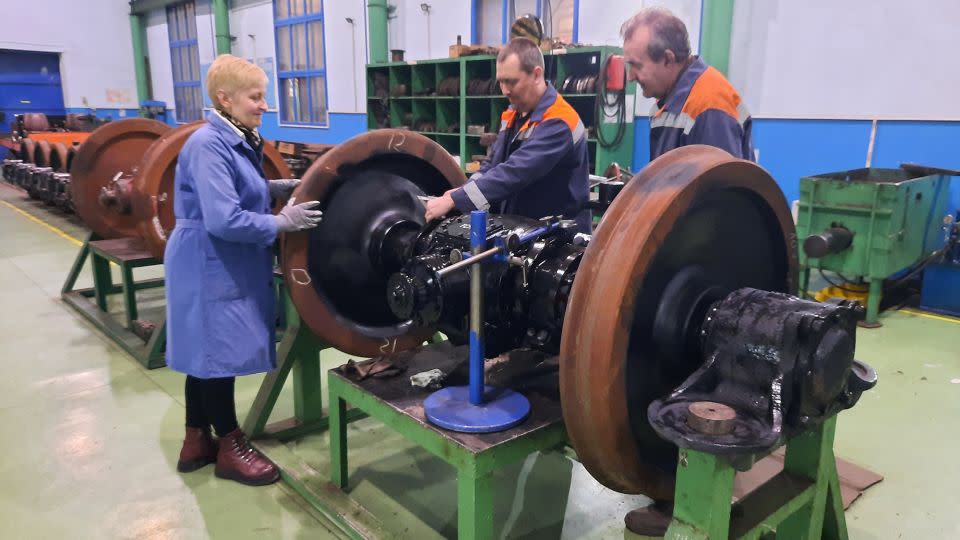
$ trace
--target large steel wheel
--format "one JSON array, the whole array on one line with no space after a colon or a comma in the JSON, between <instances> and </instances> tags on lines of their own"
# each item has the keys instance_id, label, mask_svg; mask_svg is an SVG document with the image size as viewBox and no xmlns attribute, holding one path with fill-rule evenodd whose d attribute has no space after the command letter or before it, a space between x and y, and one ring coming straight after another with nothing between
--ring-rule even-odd
<instances>
[{"instance_id":1,"label":"large steel wheel","mask_svg":"<svg viewBox=\"0 0 960 540\"><path fill-rule=\"evenodd\" d=\"M678 449L658 437L647 422L646 413L650 401L667 395L700 365L698 330L690 320L702 320L704 307L715 297L743 286L794 293L797 273L795 229L783 195L771 177L758 165L734 158L718 148L696 145L675 150L657 159L627 184L605 215L584 256L573 287L563 329L560 358L560 378L563 413L570 440L588 471L604 485L624 493L642 493L662 499L672 499Z\"/></svg>"},{"instance_id":2,"label":"large steel wheel","mask_svg":"<svg viewBox=\"0 0 960 540\"><path fill-rule=\"evenodd\" d=\"M108 123L94 131L81 146L71 165L71 194L78 216L96 233L104 239L137 236L137 217L131 212L121 212L104 207L99 202L102 190L109 185L118 174L124 177L131 174L151 144L171 129L168 125L154 120L139 118Z\"/></svg>"},{"instance_id":3,"label":"large steel wheel","mask_svg":"<svg viewBox=\"0 0 960 540\"><path fill-rule=\"evenodd\" d=\"M132 202L133 215L137 218L139 235L145 242L148 249L154 257L162 260L167 239L175 226L174 203L174 179L177 160L179 153L189 137L206 122L199 121L176 128L165 133L149 146L136 169L133 179ZM263 168L267 179L289 178L291 173L279 152L270 143L265 143Z\"/></svg>"},{"instance_id":4,"label":"large steel wheel","mask_svg":"<svg viewBox=\"0 0 960 540\"><path fill-rule=\"evenodd\" d=\"M378 251L373 244L393 229L423 227L425 209L418 196L442 194L451 187L463 184L465 178L456 161L438 144L419 134L401 130L376 130L353 138L324 154L306 171L302 183L293 195L297 201L319 200L324 214L322 224L310 232L286 234L283 240L282 261L285 279L298 313L313 332L326 342L347 353L368 356L407 349L423 342L429 335L429 330L412 327L410 321L398 321L389 310L386 285L390 272L382 267L372 254Z\"/></svg>"}]
</instances>

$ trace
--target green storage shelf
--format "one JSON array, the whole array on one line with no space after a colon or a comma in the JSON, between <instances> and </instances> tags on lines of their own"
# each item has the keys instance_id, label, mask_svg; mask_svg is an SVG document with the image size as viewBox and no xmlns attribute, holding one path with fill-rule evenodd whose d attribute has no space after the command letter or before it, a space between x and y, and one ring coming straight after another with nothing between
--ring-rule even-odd
<instances>
[{"instance_id":1,"label":"green storage shelf","mask_svg":"<svg viewBox=\"0 0 960 540\"><path fill-rule=\"evenodd\" d=\"M497 95L479 95L469 87L470 81L495 79L496 61L494 56L485 55L448 59L435 59L412 62L394 62L367 65L368 128L406 128L430 137L459 159L464 170L473 155L485 154L485 149L479 145L480 135L467 134L467 126L484 125L486 132L495 133L499 128L501 114L509 104L496 87ZM597 94L589 92L560 92L577 111L588 130L588 145L591 172L601 175L613 161L628 167L632 164L633 136L632 116L628 116L624 137L614 148L604 148L597 142L594 110ZM545 76L558 90L566 78L572 76L598 75L608 56L622 53L620 48L603 46L552 51L545 54ZM604 123L599 127L607 138L613 139L617 125ZM627 87L627 99L631 104L636 90L634 82Z\"/></svg>"}]
</instances>

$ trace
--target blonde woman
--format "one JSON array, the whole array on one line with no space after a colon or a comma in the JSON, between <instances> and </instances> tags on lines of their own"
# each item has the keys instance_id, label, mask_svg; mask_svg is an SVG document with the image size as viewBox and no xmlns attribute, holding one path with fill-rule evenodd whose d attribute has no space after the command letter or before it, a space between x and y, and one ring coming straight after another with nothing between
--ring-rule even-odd
<instances>
[{"instance_id":1,"label":"blonde woman","mask_svg":"<svg viewBox=\"0 0 960 540\"><path fill-rule=\"evenodd\" d=\"M262 140L257 130L267 106L265 101L266 75L261 68L231 55L220 55L210 67L207 77L207 90L215 108L207 117L207 122L188 139L179 156L175 174L175 228L167 244L164 259L167 302L167 363L170 368L186 374L186 434L177 467L180 472L189 472L215 462L215 475L250 485L266 485L279 479L278 468L250 444L238 425L234 397L235 376L269 371L275 367L275 302L272 271L272 246L279 233L315 228L322 216L315 201L286 206L278 216L270 214L271 198L287 198L300 180L265 180L262 165ZM220 440L212 439L211 424Z\"/></svg>"}]
</instances>

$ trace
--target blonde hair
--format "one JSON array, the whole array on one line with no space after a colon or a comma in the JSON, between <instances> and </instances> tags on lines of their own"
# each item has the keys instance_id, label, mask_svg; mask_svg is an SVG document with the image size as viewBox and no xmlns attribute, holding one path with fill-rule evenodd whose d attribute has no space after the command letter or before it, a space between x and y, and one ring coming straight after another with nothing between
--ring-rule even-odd
<instances>
[{"instance_id":1,"label":"blonde hair","mask_svg":"<svg viewBox=\"0 0 960 540\"><path fill-rule=\"evenodd\" d=\"M267 77L263 69L256 65L241 58L228 54L220 54L211 65L207 74L207 91L215 108L220 108L221 104L218 99L217 92L221 89L228 94L233 94L239 91L245 90L266 81Z\"/></svg>"}]
</instances>

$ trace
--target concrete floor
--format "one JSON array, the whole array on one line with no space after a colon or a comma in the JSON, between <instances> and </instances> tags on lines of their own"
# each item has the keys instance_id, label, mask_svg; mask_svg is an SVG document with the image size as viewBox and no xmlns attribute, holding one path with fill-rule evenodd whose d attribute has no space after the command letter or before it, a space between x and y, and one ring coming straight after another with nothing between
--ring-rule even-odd
<instances>
[{"instance_id":1,"label":"concrete floor","mask_svg":"<svg viewBox=\"0 0 960 540\"><path fill-rule=\"evenodd\" d=\"M183 376L166 369L147 371L62 303L58 293L85 233L77 221L40 206L15 188L0 183L0 337L4 351L0 380L0 439L6 443L0 463L0 538L326 538L339 536L335 528L283 483L257 489L214 478L211 466L187 475L174 472L183 426ZM885 481L872 488L846 513L851 539L960 538L960 519L956 510L956 488L960 483L958 420L960 411L960 321L900 311L883 315L881 329L859 331L858 357L878 369L881 384L840 417L836 454L885 475ZM448 466L371 419L350 425L351 495L403 538L455 537L455 476ZM495 518L501 535L513 538L638 538L622 529L622 514L648 499L617 494L598 486L580 465L558 453L538 454L498 473ZM328 470L327 437L314 434L286 444L285 449L323 474ZM238 411L243 419L257 391L262 375L238 379ZM290 416L293 407L285 394L275 412L275 419ZM325 351L323 362L330 367L343 361L343 355ZM146 306L161 304L145 293ZM78 286L89 286L89 275ZM151 277L147 269L137 275Z\"/></svg>"}]
</instances>

